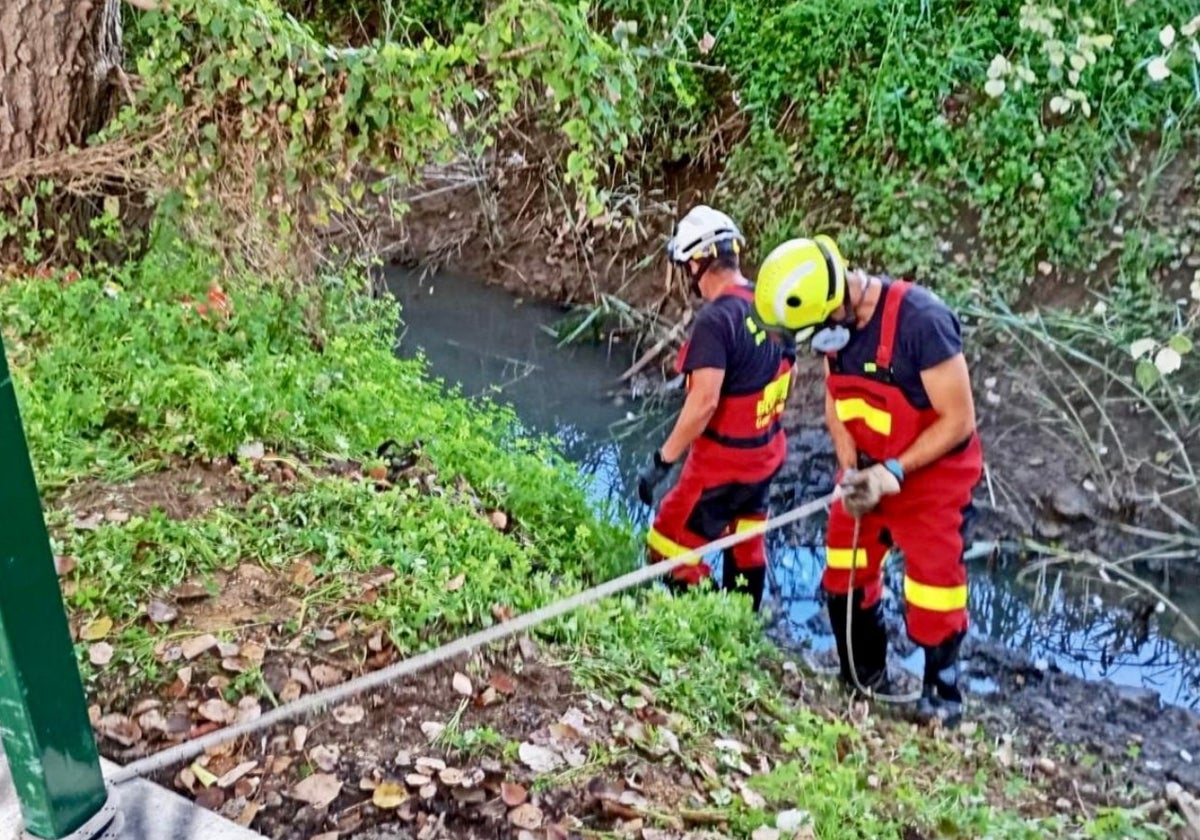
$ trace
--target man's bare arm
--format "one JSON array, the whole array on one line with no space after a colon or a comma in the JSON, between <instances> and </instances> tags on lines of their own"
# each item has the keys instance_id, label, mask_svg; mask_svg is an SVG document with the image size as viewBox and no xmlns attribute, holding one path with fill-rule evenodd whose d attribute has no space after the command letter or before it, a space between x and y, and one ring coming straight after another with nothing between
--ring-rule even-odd
<instances>
[{"instance_id":1,"label":"man's bare arm","mask_svg":"<svg viewBox=\"0 0 1200 840\"><path fill-rule=\"evenodd\" d=\"M921 379L933 408L939 417L898 458L905 475L910 474L935 461L968 438L975 430L976 418L968 368L964 354L960 353L922 372Z\"/></svg>"},{"instance_id":2,"label":"man's bare arm","mask_svg":"<svg viewBox=\"0 0 1200 840\"><path fill-rule=\"evenodd\" d=\"M699 368L691 373L691 387L679 416L671 433L660 449L662 458L669 463L674 463L681 459L694 440L703 432L719 404L725 371L719 368Z\"/></svg>"}]
</instances>

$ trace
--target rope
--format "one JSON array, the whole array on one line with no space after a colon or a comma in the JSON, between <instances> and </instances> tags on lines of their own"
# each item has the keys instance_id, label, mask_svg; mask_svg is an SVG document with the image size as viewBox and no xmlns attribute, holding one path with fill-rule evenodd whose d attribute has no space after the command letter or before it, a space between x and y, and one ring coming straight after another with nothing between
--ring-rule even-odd
<instances>
[{"instance_id":1,"label":"rope","mask_svg":"<svg viewBox=\"0 0 1200 840\"><path fill-rule=\"evenodd\" d=\"M271 727L300 715L322 711L353 696L474 651L481 647L527 631L536 626L612 595L661 577L679 567L699 562L706 554L727 548L793 522L808 518L825 508L835 496L831 494L800 506L751 528L733 533L670 560L651 564L602 584L486 629L448 643L438 648L274 709L254 720L232 725L162 751L124 766L108 779L109 784L118 785L190 760L213 748Z\"/></svg>"},{"instance_id":2,"label":"rope","mask_svg":"<svg viewBox=\"0 0 1200 840\"><path fill-rule=\"evenodd\" d=\"M854 596L854 580L861 530L861 517L855 516L854 523L846 611L846 642L850 673L854 686L863 696L886 704L905 705L917 702L922 696L920 690L901 695L886 693L878 693L871 689L864 688L859 679L854 656L852 636L852 624Z\"/></svg>"}]
</instances>

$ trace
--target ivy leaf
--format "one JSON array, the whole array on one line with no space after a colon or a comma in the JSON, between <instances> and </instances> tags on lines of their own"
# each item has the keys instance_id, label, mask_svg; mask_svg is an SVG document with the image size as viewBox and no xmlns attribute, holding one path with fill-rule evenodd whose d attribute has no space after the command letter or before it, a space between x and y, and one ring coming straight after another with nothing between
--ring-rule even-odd
<instances>
[{"instance_id":1,"label":"ivy leaf","mask_svg":"<svg viewBox=\"0 0 1200 840\"><path fill-rule=\"evenodd\" d=\"M1168 343L1168 346L1177 353L1183 355L1189 353L1193 348L1193 342L1187 335L1179 334L1172 337Z\"/></svg>"},{"instance_id":2,"label":"ivy leaf","mask_svg":"<svg viewBox=\"0 0 1200 840\"><path fill-rule=\"evenodd\" d=\"M1143 390L1147 391L1155 385L1160 377L1160 373L1158 369L1154 364L1147 360L1140 360L1137 366L1135 375L1137 383Z\"/></svg>"}]
</instances>

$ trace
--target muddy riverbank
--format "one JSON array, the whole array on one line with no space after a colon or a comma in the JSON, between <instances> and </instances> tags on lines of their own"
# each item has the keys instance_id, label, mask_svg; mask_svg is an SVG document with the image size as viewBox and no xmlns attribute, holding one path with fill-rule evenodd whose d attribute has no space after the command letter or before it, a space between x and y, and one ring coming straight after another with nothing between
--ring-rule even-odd
<instances>
[{"instance_id":1,"label":"muddy riverbank","mask_svg":"<svg viewBox=\"0 0 1200 840\"><path fill-rule=\"evenodd\" d=\"M972 561L972 627L965 662L975 718L998 738L1011 733L1024 750L1054 741L1052 761L1073 765L1073 777L1104 791L1136 783L1156 791L1171 780L1200 791L1200 718L1192 709L1200 704L1200 652L1172 618L1159 613L1142 616L1126 602L1097 600L1099 592L1071 592L1065 585L1048 592L1044 581L1019 579L1028 560L1008 553L986 553ZM399 351L426 355L434 373L466 392L512 403L519 417L536 431L560 436L564 451L591 480L595 497L640 525L650 514L631 495L636 469L665 432L678 398L664 398L659 412L639 416L643 403L613 396L613 385L633 354L621 342L561 349L546 327L564 314L558 307L521 301L462 277L437 276L432 281L396 271L388 280L406 310ZM781 645L810 655L828 650L833 641L818 596L823 521L814 519L772 538L771 633ZM787 415L791 449L788 466L774 488L773 504L778 511L830 491L832 483L832 452L815 411L820 384L819 371L804 369L797 407ZM887 603L897 666L919 673L921 654L904 635L894 568ZM1004 540L1019 536L1019 522L991 506L983 487L976 540Z\"/></svg>"}]
</instances>

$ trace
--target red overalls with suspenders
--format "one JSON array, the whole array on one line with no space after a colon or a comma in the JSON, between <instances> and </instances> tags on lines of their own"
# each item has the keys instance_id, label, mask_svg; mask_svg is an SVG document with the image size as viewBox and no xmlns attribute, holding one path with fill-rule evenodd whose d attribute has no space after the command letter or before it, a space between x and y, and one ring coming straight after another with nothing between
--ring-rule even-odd
<instances>
[{"instance_id":1,"label":"red overalls with suspenders","mask_svg":"<svg viewBox=\"0 0 1200 840\"><path fill-rule=\"evenodd\" d=\"M766 485L786 460L787 439L782 427L782 413L790 388L793 364L783 356L772 379L763 387L746 394L723 394L704 432L692 443L678 481L662 500L647 539L653 559L672 559L734 530L754 527L766 519ZM733 504L739 509L716 513L721 533L704 533L695 529L695 510L705 496L736 485L747 487L746 498L761 496L761 503ZM765 540L760 536L741 543L731 549L738 569L751 569L766 565ZM712 573L707 563L702 562L675 570L671 575L681 582L695 584ZM747 286L734 286L721 293L753 303L753 289ZM676 371L682 374L689 347L685 342L675 362ZM760 341L772 340L750 320L746 325ZM738 499L738 491L727 494L729 499Z\"/></svg>"},{"instance_id":2,"label":"red overalls with suspenders","mask_svg":"<svg viewBox=\"0 0 1200 840\"><path fill-rule=\"evenodd\" d=\"M899 494L884 497L877 508L863 516L857 557L852 558L854 521L838 500L831 508L827 534L827 554L823 585L830 593L847 594L850 569L854 562L856 587L864 590L863 607L872 606L882 595L882 562L888 546L881 540L886 530L892 543L904 550L906 570L904 588L909 636L919 645L935 646L967 627L967 581L962 530L964 513L982 473L982 448L977 434L973 433L967 440L937 461L905 477ZM912 283L897 280L890 285L883 303L880 337L873 363L860 373L843 372L837 354L831 354L827 387L837 415L855 441L861 460L873 463L900 456L938 416L934 410L914 407L891 376L900 306Z\"/></svg>"}]
</instances>

